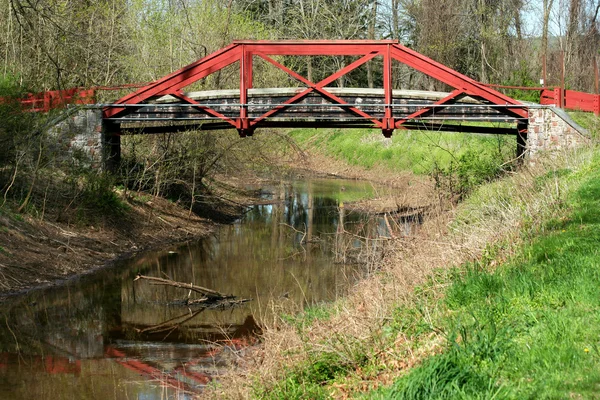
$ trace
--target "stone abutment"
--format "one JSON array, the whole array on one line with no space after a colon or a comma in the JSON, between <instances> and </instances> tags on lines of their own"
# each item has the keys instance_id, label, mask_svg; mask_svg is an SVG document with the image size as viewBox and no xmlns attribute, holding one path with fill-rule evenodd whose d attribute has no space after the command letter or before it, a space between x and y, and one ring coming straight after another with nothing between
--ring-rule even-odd
<instances>
[{"instance_id":1,"label":"stone abutment","mask_svg":"<svg viewBox=\"0 0 600 400\"><path fill-rule=\"evenodd\" d=\"M116 171L120 160L120 136L117 125L110 124L103 122L101 109L84 109L70 112L64 117L49 131L55 138L55 144L50 150L54 152L54 156L61 161L98 170ZM533 162L542 152L554 152L577 147L590 143L590 136L588 132L571 119L567 113L555 107L549 106L540 108L533 108L529 110L528 126L519 125L517 139L517 155L522 155Z\"/></svg>"}]
</instances>

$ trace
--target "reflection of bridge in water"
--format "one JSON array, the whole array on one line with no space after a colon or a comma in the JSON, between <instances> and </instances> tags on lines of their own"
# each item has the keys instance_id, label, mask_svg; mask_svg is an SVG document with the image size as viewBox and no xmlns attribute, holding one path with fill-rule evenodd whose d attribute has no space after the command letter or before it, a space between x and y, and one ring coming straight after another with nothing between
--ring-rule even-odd
<instances>
[{"instance_id":1,"label":"reflection of bridge in water","mask_svg":"<svg viewBox=\"0 0 600 400\"><path fill-rule=\"evenodd\" d=\"M143 255L112 270L102 272L92 279L75 282L63 289L36 293L2 310L8 322L0 327L0 397L19 399L59 397L58 393L66 393L63 397L82 398L89 397L85 390L91 387L110 398L117 389L118 398L138 398L140 393L159 392L164 387L174 391L197 391L221 368L238 356L237 352L252 340L251 335L259 329L253 317L271 319L275 317L279 306L287 306L294 311L342 296L360 272L357 267L334 264L331 256L343 221L348 231L365 235L386 235L380 221L364 219L360 215L338 207L339 202L383 191L366 182L333 180L272 184L268 203L255 206L246 214L245 222L222 227L216 235L195 243ZM190 282L241 297L255 299L251 304L228 310L204 310L191 319L162 331L150 329L178 316L190 316L189 308L174 305L172 300L186 298L187 292L168 287L157 287L133 281L138 272L153 276L165 276L183 282ZM3 382L10 383L10 396L3 396ZM64 385L64 380L72 380L74 385ZM346 244L353 245L350 234ZM129 385L142 380L143 385ZM13 332L18 338L18 343L13 340Z\"/></svg>"}]
</instances>

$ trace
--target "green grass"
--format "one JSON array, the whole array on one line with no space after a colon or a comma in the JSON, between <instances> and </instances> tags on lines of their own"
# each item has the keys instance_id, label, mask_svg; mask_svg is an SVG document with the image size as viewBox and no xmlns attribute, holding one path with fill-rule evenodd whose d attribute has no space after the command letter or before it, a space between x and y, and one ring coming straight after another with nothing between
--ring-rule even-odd
<instances>
[{"instance_id":1,"label":"green grass","mask_svg":"<svg viewBox=\"0 0 600 400\"><path fill-rule=\"evenodd\" d=\"M364 129L333 129L329 130L297 129L288 133L302 146L314 146L329 155L333 156L350 164L368 168L372 168L378 165L392 171L411 171L417 174L430 174L435 167L445 168L453 161L457 160L468 151L475 152L489 158L504 160L514 157L516 146L516 139L511 136L482 135L461 133L448 133L425 131L396 131L391 140L385 140L379 131Z\"/></svg>"},{"instance_id":2,"label":"green grass","mask_svg":"<svg viewBox=\"0 0 600 400\"><path fill-rule=\"evenodd\" d=\"M494 270L484 261L467 265L449 274L450 285L445 296L434 305L428 305L439 310L435 325L446 336L446 344L442 353L429 358L387 388L368 394L370 398L393 399L494 398L537 399L572 398L600 398L600 231L600 161L596 160L589 175L575 177L583 181L579 188L568 200L569 217L550 220L546 223L544 235L535 238L525 245L514 259Z\"/></svg>"},{"instance_id":3,"label":"green grass","mask_svg":"<svg viewBox=\"0 0 600 400\"><path fill-rule=\"evenodd\" d=\"M287 372L285 376L274 386L267 389L263 388L256 390L254 394L256 398L265 399L325 399L330 398L327 388L324 384L335 380L337 377L345 375L349 372L349 365L345 363L337 356L331 353L322 353Z\"/></svg>"},{"instance_id":4,"label":"green grass","mask_svg":"<svg viewBox=\"0 0 600 400\"><path fill-rule=\"evenodd\" d=\"M412 302L398 306L368 338L358 339L345 335L323 339L323 345L310 343L307 337L315 321L328 319L335 311L322 304L287 320L305 341L302 353L309 357L305 361L290 366L275 383L264 386L258 381L253 386L255 398L328 398L340 394L335 388L347 386L356 397L372 399L531 399L600 398L600 234L600 152L594 158L583 156L580 164L575 162L530 180L532 192L516 199L515 188L523 189L522 181L507 179L481 187L466 200L467 212L474 224L497 216L486 214L502 207L522 208L524 201L547 197L548 186L567 194L557 197L560 203L539 203L554 211L521 212L519 222L522 243L519 248L508 242L490 244L480 259L449 270L436 270L422 286L415 288ZM392 385L363 393L364 383L375 388L379 376L393 370L379 354L393 351L399 361L416 353L427 354L418 365L403 373ZM533 224L524 220L532 215L540 220ZM407 341L396 347L396 341L400 336ZM509 261L500 261L510 253ZM515 218L506 221L514 225ZM481 207L479 214L472 212Z\"/></svg>"},{"instance_id":5,"label":"green grass","mask_svg":"<svg viewBox=\"0 0 600 400\"><path fill-rule=\"evenodd\" d=\"M287 323L294 326L300 330L311 326L316 320L326 320L336 313L336 311L332 305L327 303L318 304L306 307L303 311L297 314L284 314L280 317Z\"/></svg>"},{"instance_id":6,"label":"green grass","mask_svg":"<svg viewBox=\"0 0 600 400\"><path fill-rule=\"evenodd\" d=\"M574 121L583 127L589 130L593 137L598 137L600 129L600 118L589 112L569 111L568 113Z\"/></svg>"}]
</instances>

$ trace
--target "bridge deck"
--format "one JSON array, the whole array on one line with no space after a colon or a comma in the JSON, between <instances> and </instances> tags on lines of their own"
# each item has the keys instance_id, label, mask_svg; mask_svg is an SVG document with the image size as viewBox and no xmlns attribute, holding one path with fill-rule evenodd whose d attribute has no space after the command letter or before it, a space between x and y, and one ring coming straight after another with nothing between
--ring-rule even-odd
<instances>
[{"instance_id":1,"label":"bridge deck","mask_svg":"<svg viewBox=\"0 0 600 400\"><path fill-rule=\"evenodd\" d=\"M142 104L135 105L126 116L108 119L120 124L124 133L140 132L151 133L191 129L230 129L231 125L221 118L207 113L201 106L209 107L227 118L235 118L239 115L241 106L239 90L212 90L186 93L185 96L194 100L196 104L186 104L169 95L159 97ZM435 103L447 97L449 93L441 92L410 90L394 90L392 94L392 118L402 119L425 107L432 107L432 113L409 120L405 125L408 129L430 129L450 131L464 131L486 133L501 133L516 134L515 125L519 122L519 118L508 116L500 111L498 105L481 103L482 101L466 96L451 104L435 105ZM354 107L377 119L384 118L386 109L384 89L326 87L326 90L349 104L336 104L316 94L307 95L295 104L285 104L285 110L262 121L261 127L377 127L375 123L363 117L349 113L347 108ZM302 92L306 88L264 88L260 89L249 89L245 106L249 120L257 118L277 106L282 106L291 97ZM492 127L490 122L494 122L501 126ZM461 123L465 121L471 121L466 125Z\"/></svg>"}]
</instances>

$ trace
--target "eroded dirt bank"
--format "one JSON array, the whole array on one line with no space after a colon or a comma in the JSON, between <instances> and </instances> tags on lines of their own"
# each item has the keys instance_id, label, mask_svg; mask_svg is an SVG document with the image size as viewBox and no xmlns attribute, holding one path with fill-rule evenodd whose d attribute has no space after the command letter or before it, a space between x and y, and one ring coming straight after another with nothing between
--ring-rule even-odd
<instances>
[{"instance_id":1,"label":"eroded dirt bank","mask_svg":"<svg viewBox=\"0 0 600 400\"><path fill-rule=\"evenodd\" d=\"M0 211L0 301L10 296L35 288L61 284L65 280L109 266L117 260L130 257L140 252L173 243L196 239L214 232L220 222L231 220L243 213L244 207L256 201L249 192L241 195L241 191L232 196L236 201L228 202L224 197L231 198L232 193L222 193L219 208L204 212L202 218L185 207L163 199L143 194L118 194L128 209L125 213L110 215L95 224L75 224L72 218L58 217L49 211L44 218L37 218L30 215L14 213L5 208ZM346 205L346 207L374 213L393 212L407 208L414 208L431 205L433 189L429 180L409 174L394 174L381 170L365 170L359 167L352 167L321 155L305 153L303 159L295 159L285 164L284 169L296 177L319 176L338 178L369 180L380 185L406 189L400 197L385 196ZM244 187L250 180L259 181L248 177L218 176L217 180L224 181L234 190Z\"/></svg>"},{"instance_id":2,"label":"eroded dirt bank","mask_svg":"<svg viewBox=\"0 0 600 400\"><path fill-rule=\"evenodd\" d=\"M107 266L116 259L129 257L139 252L174 242L182 242L209 234L216 228L216 224L208 219L202 218L173 203L161 198L142 197L137 199L131 198L125 200L128 208L126 214L109 217L96 225L81 225L48 219L40 220L27 215L14 214L5 210L0 214L0 224L2 231L0 235L0 299L34 288L59 284L66 279Z\"/></svg>"}]
</instances>

